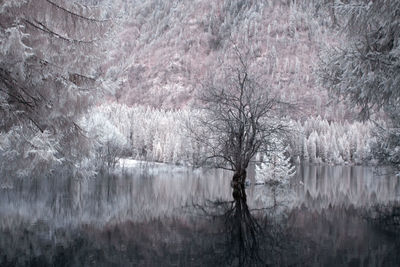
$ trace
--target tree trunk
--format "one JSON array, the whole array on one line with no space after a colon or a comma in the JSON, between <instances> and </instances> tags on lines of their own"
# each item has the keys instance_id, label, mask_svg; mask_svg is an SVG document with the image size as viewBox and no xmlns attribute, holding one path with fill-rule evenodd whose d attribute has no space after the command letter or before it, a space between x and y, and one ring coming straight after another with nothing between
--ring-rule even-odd
<instances>
[{"instance_id":1,"label":"tree trunk","mask_svg":"<svg viewBox=\"0 0 400 267\"><path fill-rule=\"evenodd\" d=\"M234 200L237 204L242 202L246 203L247 199L245 191L245 182L247 175L246 170L239 170L234 173L231 184L233 191L232 195L234 199Z\"/></svg>"},{"instance_id":2,"label":"tree trunk","mask_svg":"<svg viewBox=\"0 0 400 267\"><path fill-rule=\"evenodd\" d=\"M245 189L245 182L247 175L246 170L239 170L234 173L231 185L233 189L234 207L234 211L232 219L230 222L232 226L232 234L231 238L234 243L236 242L236 256L238 260L239 266L244 266L249 264L254 261L260 260L258 253L259 246L258 243L258 235L261 234L259 226L249 211L247 204L247 199Z\"/></svg>"}]
</instances>

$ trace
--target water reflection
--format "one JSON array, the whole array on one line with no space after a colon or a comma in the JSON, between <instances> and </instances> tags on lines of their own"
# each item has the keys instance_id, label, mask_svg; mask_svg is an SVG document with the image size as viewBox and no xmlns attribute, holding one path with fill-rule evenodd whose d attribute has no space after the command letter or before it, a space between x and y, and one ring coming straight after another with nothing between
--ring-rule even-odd
<instances>
[{"instance_id":1,"label":"water reflection","mask_svg":"<svg viewBox=\"0 0 400 267\"><path fill-rule=\"evenodd\" d=\"M304 205L309 208L317 208L322 209L331 206L337 206L341 205L345 206L364 207L374 203L385 203L400 199L400 181L399 177L383 175L378 175L375 169L371 167L353 166L338 167L322 166L300 166L299 173L294 182L301 186L296 186L296 193L298 198L297 205Z\"/></svg>"},{"instance_id":2,"label":"water reflection","mask_svg":"<svg viewBox=\"0 0 400 267\"><path fill-rule=\"evenodd\" d=\"M106 175L102 178L87 180L44 178L10 181L0 190L0 266L7 266L137 266L240 265L244 266L259 265L287 266L292 265L323 266L399 266L400 247L399 236L370 223L365 217L371 206L382 205L392 207L395 202L400 200L400 182L398 177L376 176L372 168L356 167L301 166L288 187L270 186L251 186L246 189L247 197L246 205L233 202L230 184L232 173L214 170L192 170L181 168L147 168L123 175Z\"/></svg>"},{"instance_id":3,"label":"water reflection","mask_svg":"<svg viewBox=\"0 0 400 267\"><path fill-rule=\"evenodd\" d=\"M207 199L230 199L229 173L215 170L193 170L181 169L163 169L162 175L155 172L150 173L146 170L121 175L106 175L100 178L86 180L47 178L34 178L30 180L16 180L11 188L3 190L0 196L0 214L2 218L8 218L8 221L21 220L32 223L38 220L47 220L56 226L76 224L103 224L128 220L139 221L147 221L155 218L177 216L182 216L181 207L194 203L200 203Z\"/></svg>"}]
</instances>

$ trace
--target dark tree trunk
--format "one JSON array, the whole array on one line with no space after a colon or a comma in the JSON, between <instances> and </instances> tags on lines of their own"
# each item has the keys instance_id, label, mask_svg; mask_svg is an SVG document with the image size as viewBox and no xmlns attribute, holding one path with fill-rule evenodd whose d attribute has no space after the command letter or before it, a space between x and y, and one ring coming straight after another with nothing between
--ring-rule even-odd
<instances>
[{"instance_id":1,"label":"dark tree trunk","mask_svg":"<svg viewBox=\"0 0 400 267\"><path fill-rule=\"evenodd\" d=\"M236 171L233 176L231 185L233 189L233 193L232 193L235 203L238 203L242 201L245 203L247 202L247 199L245 191L245 182L247 175L246 170L238 170L240 171Z\"/></svg>"},{"instance_id":2,"label":"dark tree trunk","mask_svg":"<svg viewBox=\"0 0 400 267\"><path fill-rule=\"evenodd\" d=\"M232 195L234 200L234 211L230 222L231 236L231 240L233 247L236 247L236 255L239 267L261 260L258 254L258 235L262 235L261 229L256 221L251 214L247 204L247 198L245 190L245 182L247 175L246 170L239 170L234 173L231 184L233 191Z\"/></svg>"}]
</instances>

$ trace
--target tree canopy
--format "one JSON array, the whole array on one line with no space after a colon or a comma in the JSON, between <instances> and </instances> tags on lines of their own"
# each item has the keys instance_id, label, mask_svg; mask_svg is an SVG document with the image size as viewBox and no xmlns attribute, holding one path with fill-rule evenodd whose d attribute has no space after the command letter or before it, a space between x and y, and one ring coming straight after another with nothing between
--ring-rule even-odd
<instances>
[{"instance_id":1,"label":"tree canopy","mask_svg":"<svg viewBox=\"0 0 400 267\"><path fill-rule=\"evenodd\" d=\"M347 100L357 108L362 119L368 119L375 111L383 111L389 119L388 128L380 127L377 131L378 141L373 149L376 156L386 163L390 163L398 168L400 167L400 45L400 2L387 0L375 1L367 1L356 0L337 3L335 7L342 19L341 30L346 34L342 45L326 50L321 62L319 71L321 83L332 93L342 99Z\"/></svg>"},{"instance_id":2,"label":"tree canopy","mask_svg":"<svg viewBox=\"0 0 400 267\"><path fill-rule=\"evenodd\" d=\"M234 45L230 54L215 72L209 75L209 77L203 84L199 98L205 115L200 117L196 135L197 140L208 148L209 153L205 158L216 163L217 167L225 168L235 171L240 177L244 173L250 162L258 152L265 152L270 149L273 136L284 133L286 125L279 118L279 107L284 104L279 100L278 94L273 91L269 84L258 59L250 51Z\"/></svg>"},{"instance_id":3,"label":"tree canopy","mask_svg":"<svg viewBox=\"0 0 400 267\"><path fill-rule=\"evenodd\" d=\"M103 58L101 51L105 44L107 30L111 27L98 11L80 5L62 1L41 0L37 1L13 1L9 0L0 5L0 147L1 170L9 170L10 175L25 176L36 170L41 171L53 169L47 164L64 162L71 169L79 169L81 155L87 152L84 148L87 143L77 122L82 113L93 104L101 88L103 88L104 74L101 68ZM14 172L14 166L26 166L22 172Z\"/></svg>"},{"instance_id":4,"label":"tree canopy","mask_svg":"<svg viewBox=\"0 0 400 267\"><path fill-rule=\"evenodd\" d=\"M342 18L341 28L346 35L345 40L340 46L333 47L327 51L321 62L321 67L319 71L322 84L332 93L349 100L360 108L359 112L362 118L369 118L372 112L382 109L389 114L398 113L400 102L400 60L400 2L387 0L377 1L358 1L336 4L335 8Z\"/></svg>"}]
</instances>

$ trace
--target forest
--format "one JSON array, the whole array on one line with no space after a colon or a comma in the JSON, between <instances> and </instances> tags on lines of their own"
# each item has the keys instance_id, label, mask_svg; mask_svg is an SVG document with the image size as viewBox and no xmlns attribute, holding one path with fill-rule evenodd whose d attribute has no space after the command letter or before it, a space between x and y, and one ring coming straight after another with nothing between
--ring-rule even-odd
<instances>
[{"instance_id":1,"label":"forest","mask_svg":"<svg viewBox=\"0 0 400 267\"><path fill-rule=\"evenodd\" d=\"M92 179L108 179L108 187L123 175L133 178L156 172L161 178L167 169L185 170L190 178L201 170L221 170L229 183L230 198L226 203L217 199L214 209L220 211L223 207L228 245L223 246L231 253L225 263L241 266L297 264L298 262L272 262L268 255L275 255L271 244L260 240L276 240L266 234L259 218L272 215L269 212L260 215L262 208L249 207L254 198L278 205L276 194L283 196L284 201L295 201L290 191L307 183L308 168L322 170L320 176L325 178L326 168L374 169L395 179L400 179L400 1L380 0L231 0L231 1L124 0L5 0L0 2L0 195L11 199L11 188L24 188L23 183L46 183L47 178L67 183L74 208L81 209L83 194L95 194L84 187ZM398 195L381 206L368 206L374 220L387 219L398 230ZM0 251L0 265L34 265L32 262L9 262ZM273 189L253 193L248 184L272 186ZM313 195L312 185L299 198L319 198L325 193ZM150 262L119 262L117 265L158 265ZM376 265L397 266L398 259ZM281 228L278 232L285 241L289 232ZM0 205L0 212L6 219L9 210ZM139 166L146 166L145 174L137 174ZM395 191L400 188L400 182L390 182ZM257 253L271 248L274 254ZM201 210L208 214L209 202ZM108 200L114 189L107 189ZM185 260L177 265L191 265Z\"/></svg>"},{"instance_id":2,"label":"forest","mask_svg":"<svg viewBox=\"0 0 400 267\"><path fill-rule=\"evenodd\" d=\"M101 168L97 159L132 157L138 159L179 164L196 165L207 148L188 135L185 124L203 110L198 96L213 71L221 68L221 64L229 65L232 47L239 45L248 58L254 57L261 66L254 74L267 80L270 93L279 96L279 101L290 104L291 108L281 110L278 116L290 129L290 137L285 136L286 153L293 163L304 162L334 164L366 164L384 162L398 165L397 96L396 86L397 42L396 5L389 3L368 11L381 21L374 22L375 32L363 38L367 17L362 3L348 4L341 3L333 9L329 0L326 4L310 1L234 2L211 4L196 2L198 12L188 12L184 3L152 1L128 4L121 1L69 4L42 0L34 3L29 1L6 1L2 4L1 121L1 171L6 175L29 176L36 172L52 171L62 166L84 176ZM348 22L343 30L339 27L338 20ZM347 40L345 45L339 46L340 40ZM205 17L199 10L207 10ZM278 16L284 12L289 16Z\"/></svg>"}]
</instances>

